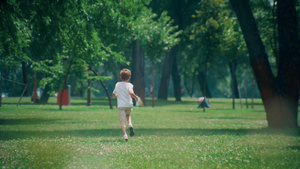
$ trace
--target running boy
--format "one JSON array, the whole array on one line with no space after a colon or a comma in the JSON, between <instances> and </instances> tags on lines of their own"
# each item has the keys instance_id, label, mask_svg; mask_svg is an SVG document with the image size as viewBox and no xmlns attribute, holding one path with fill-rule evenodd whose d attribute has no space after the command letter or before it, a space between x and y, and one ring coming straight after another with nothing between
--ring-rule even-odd
<instances>
[{"instance_id":1,"label":"running boy","mask_svg":"<svg viewBox=\"0 0 300 169\"><path fill-rule=\"evenodd\" d=\"M121 127L123 134L123 140L127 142L128 141L128 137L126 133L126 119L127 119L129 126L130 132L130 136L134 136L135 132L134 133L133 126L131 120L131 112L133 105L131 96L132 97L136 100L136 103L138 101L138 97L134 94L133 87L133 86L129 81L131 77L131 71L128 69L124 69L120 71L120 79L123 81L121 82L116 83L115 88L113 92L113 97L117 97L117 103L120 117Z\"/></svg>"}]
</instances>

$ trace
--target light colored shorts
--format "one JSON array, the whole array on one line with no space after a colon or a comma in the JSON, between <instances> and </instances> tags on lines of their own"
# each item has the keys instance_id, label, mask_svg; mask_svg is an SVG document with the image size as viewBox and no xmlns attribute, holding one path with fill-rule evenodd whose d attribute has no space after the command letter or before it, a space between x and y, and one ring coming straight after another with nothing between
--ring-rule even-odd
<instances>
[{"instance_id":1,"label":"light colored shorts","mask_svg":"<svg viewBox=\"0 0 300 169\"><path fill-rule=\"evenodd\" d=\"M132 108L133 107L120 107L118 108L120 117L120 121L126 121L126 116L129 115L130 115Z\"/></svg>"}]
</instances>

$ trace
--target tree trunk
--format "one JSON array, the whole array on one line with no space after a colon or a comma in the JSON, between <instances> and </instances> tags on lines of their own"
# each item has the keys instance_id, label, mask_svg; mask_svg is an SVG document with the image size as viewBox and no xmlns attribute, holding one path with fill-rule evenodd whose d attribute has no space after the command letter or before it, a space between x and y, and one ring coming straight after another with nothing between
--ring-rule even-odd
<instances>
[{"instance_id":1,"label":"tree trunk","mask_svg":"<svg viewBox=\"0 0 300 169\"><path fill-rule=\"evenodd\" d=\"M206 99L206 95L207 81L207 63L205 63L204 79L203 87L204 85L203 94L204 98L205 99ZM203 112L205 112L205 106L203 106ZM204 100L202 100L204 101L206 100Z\"/></svg>"},{"instance_id":2,"label":"tree trunk","mask_svg":"<svg viewBox=\"0 0 300 169\"><path fill-rule=\"evenodd\" d=\"M91 85L91 81L89 80L88 79L88 84L87 97L87 106L91 106L92 105L91 98L91 88L90 90Z\"/></svg>"},{"instance_id":3,"label":"tree trunk","mask_svg":"<svg viewBox=\"0 0 300 169\"><path fill-rule=\"evenodd\" d=\"M62 110L62 102L63 98L64 90L66 86L69 73L70 73L70 69L73 62L73 58L71 58L71 59L68 66L65 76L63 85L61 91L61 95L59 107L59 110Z\"/></svg>"},{"instance_id":4,"label":"tree trunk","mask_svg":"<svg viewBox=\"0 0 300 169\"><path fill-rule=\"evenodd\" d=\"M299 67L300 63L299 59L297 27L297 17L295 7L295 1L289 0L278 0L277 10L279 33L279 68L277 78L275 78L272 72L265 49L258 31L257 26L250 8L249 0L230 0L239 21L247 46L250 58L250 63L254 72L254 73L267 115L268 126L271 128L287 128L285 127L293 128L298 127L297 117L298 115L298 105L300 77Z\"/></svg>"},{"instance_id":5,"label":"tree trunk","mask_svg":"<svg viewBox=\"0 0 300 169\"><path fill-rule=\"evenodd\" d=\"M192 98L193 96L195 84L195 79L196 73L194 70L193 74L192 85L191 93L190 97Z\"/></svg>"},{"instance_id":6,"label":"tree trunk","mask_svg":"<svg viewBox=\"0 0 300 169\"><path fill-rule=\"evenodd\" d=\"M3 79L2 77L3 73L1 68L0 70L0 108L2 105L2 91L3 93L2 89Z\"/></svg>"},{"instance_id":7,"label":"tree trunk","mask_svg":"<svg viewBox=\"0 0 300 169\"><path fill-rule=\"evenodd\" d=\"M198 72L197 78L198 82L200 85L201 90L203 95L204 95L204 80L205 76L204 72ZM206 92L206 97L208 98L212 98L212 95L207 83L207 79L206 81L206 85L205 86L206 90L205 94Z\"/></svg>"},{"instance_id":8,"label":"tree trunk","mask_svg":"<svg viewBox=\"0 0 300 169\"><path fill-rule=\"evenodd\" d=\"M172 71L174 52L175 54L174 48L169 52L167 53L164 61L164 65L162 75L159 89L158 94L158 99L167 100L168 96L168 89L170 77L170 75Z\"/></svg>"},{"instance_id":9,"label":"tree trunk","mask_svg":"<svg viewBox=\"0 0 300 169\"><path fill-rule=\"evenodd\" d=\"M273 0L272 9L272 15L273 31L273 38L271 40L271 45L273 49L273 53L276 59L276 67L278 70L279 60L278 43L278 29L276 21L277 19L276 11L277 5L276 6L277 1L275 0Z\"/></svg>"},{"instance_id":10,"label":"tree trunk","mask_svg":"<svg viewBox=\"0 0 300 169\"><path fill-rule=\"evenodd\" d=\"M22 69L23 79L23 83L26 84L28 84L27 72L26 65L26 64L23 60L22 62ZM24 92L24 96L28 96L28 90L25 90ZM24 84L24 89L23 90L25 89L25 85Z\"/></svg>"},{"instance_id":11,"label":"tree trunk","mask_svg":"<svg viewBox=\"0 0 300 169\"><path fill-rule=\"evenodd\" d=\"M189 88L187 75L188 74L184 73L184 85L187 92L191 98L192 98L194 90L194 84L195 76L196 72L194 70L193 75L191 82L191 88Z\"/></svg>"},{"instance_id":12,"label":"tree trunk","mask_svg":"<svg viewBox=\"0 0 300 169\"><path fill-rule=\"evenodd\" d=\"M84 91L82 87L79 89L79 93L80 97L83 97L84 95ZM84 86L84 85L80 80L79 84L80 82L80 86Z\"/></svg>"},{"instance_id":13,"label":"tree trunk","mask_svg":"<svg viewBox=\"0 0 300 169\"><path fill-rule=\"evenodd\" d=\"M36 104L37 98L38 98L36 88L37 81L36 76L36 71L34 71L34 89L33 100L33 104Z\"/></svg>"},{"instance_id":14,"label":"tree trunk","mask_svg":"<svg viewBox=\"0 0 300 169\"><path fill-rule=\"evenodd\" d=\"M52 90L51 89L50 84L46 84L45 89L44 87L43 93L38 102L38 103L45 104L48 102L50 95L47 93Z\"/></svg>"},{"instance_id":15,"label":"tree trunk","mask_svg":"<svg viewBox=\"0 0 300 169\"><path fill-rule=\"evenodd\" d=\"M178 73L178 69L176 56L172 57L174 58L173 62L172 71L172 77L174 89L174 93L176 100L177 101L181 101L181 79Z\"/></svg>"},{"instance_id":16,"label":"tree trunk","mask_svg":"<svg viewBox=\"0 0 300 169\"><path fill-rule=\"evenodd\" d=\"M229 65L232 78L232 108L235 109L235 103L236 93L238 92L237 89L236 80L235 75L234 66L231 67L230 63Z\"/></svg>"},{"instance_id":17,"label":"tree trunk","mask_svg":"<svg viewBox=\"0 0 300 169\"><path fill-rule=\"evenodd\" d=\"M174 94L176 99L176 101L181 101L182 90L181 85L181 78L178 71L177 57L178 49L180 45L181 44L174 46L172 50L174 51L173 57L172 76L174 90ZM174 3L175 12L174 15L174 24L177 25L179 30L184 30L183 25L183 15L184 17L183 10L183 6L185 3L181 0L176 0Z\"/></svg>"},{"instance_id":18,"label":"tree trunk","mask_svg":"<svg viewBox=\"0 0 300 169\"><path fill-rule=\"evenodd\" d=\"M152 107L156 106L155 105L155 101L154 99L155 93L155 89L154 76L155 78L154 74L155 70L154 72L154 63L152 60L152 87L151 91L152 99Z\"/></svg>"},{"instance_id":19,"label":"tree trunk","mask_svg":"<svg viewBox=\"0 0 300 169\"><path fill-rule=\"evenodd\" d=\"M237 81L236 74L237 60L235 60L233 61L228 63L230 70L232 82L233 89L232 87L233 90L233 93L235 98L239 98Z\"/></svg>"},{"instance_id":20,"label":"tree trunk","mask_svg":"<svg viewBox=\"0 0 300 169\"><path fill-rule=\"evenodd\" d=\"M146 105L145 94L145 81L144 64L144 60L145 56L143 51L138 41L136 39L133 43L133 51L131 68L132 70L131 81L134 86L134 91L142 100L144 104L145 105Z\"/></svg>"},{"instance_id":21,"label":"tree trunk","mask_svg":"<svg viewBox=\"0 0 300 169\"><path fill-rule=\"evenodd\" d=\"M113 109L111 97L105 84L101 79L100 82L104 89L107 95L109 101L110 109ZM90 66L89 65L89 69L94 73L94 75L98 76L98 75L94 69Z\"/></svg>"},{"instance_id":22,"label":"tree trunk","mask_svg":"<svg viewBox=\"0 0 300 169\"><path fill-rule=\"evenodd\" d=\"M298 104L300 84L300 45L297 26L298 26L297 13L295 6L296 6L296 0L278 0L277 3L278 3L277 8L279 45L279 63L278 67L279 67L276 81L280 82L278 86L282 86L281 89L284 93L283 95L285 99L288 103L289 112L291 116L291 119L286 119L287 123L291 122L291 125L298 126Z\"/></svg>"}]
</instances>

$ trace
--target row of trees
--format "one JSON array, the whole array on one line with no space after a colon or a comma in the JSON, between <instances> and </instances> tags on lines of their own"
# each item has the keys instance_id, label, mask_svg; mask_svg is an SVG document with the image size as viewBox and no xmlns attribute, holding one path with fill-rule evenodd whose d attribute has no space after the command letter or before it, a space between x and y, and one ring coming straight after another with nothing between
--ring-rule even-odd
<instances>
[{"instance_id":1,"label":"row of trees","mask_svg":"<svg viewBox=\"0 0 300 169\"><path fill-rule=\"evenodd\" d=\"M63 90L67 82L67 77L71 74L76 75L79 84L91 80L98 81L107 79L105 76L91 76L87 70L88 67L96 67L106 63L113 63L105 65L110 67L110 70L117 70L119 64L130 65L124 54L129 52L132 43L142 44L138 47L143 48L148 60L153 60L178 42L176 28L171 23L170 17L165 14L160 15L159 17L148 8L149 1L117 1L103 0L93 1L87 0L59 1L46 1L36 0L34 1L1 1L1 19L1 75L9 76L10 69L15 69L22 64L24 78L23 79L24 84L28 84L27 73L27 67L36 71L43 77L40 82L40 86L45 90L39 101L46 104L52 91L58 91L61 87Z\"/></svg>"},{"instance_id":2,"label":"row of trees","mask_svg":"<svg viewBox=\"0 0 300 169\"><path fill-rule=\"evenodd\" d=\"M170 0L162 2L156 1L152 1L153 6L153 10L159 13L163 10L167 9L177 25L183 32L180 37L181 40L179 44L172 48L172 50L166 54L164 62L162 76L158 96L159 99L167 99L168 95L167 90L171 76L174 84L182 84L191 97L195 89L195 79L200 86L202 93L208 97L212 97L212 89L218 88L217 93L225 93L226 88L229 84L225 82L229 71L232 80L233 96L238 99L237 69L240 77L245 76L243 85L251 83L252 73L248 65L249 59L246 47L238 21L228 1L220 0L209 0L205 1L189 0L183 2L179 0L174 2ZM261 15L266 18L273 17L267 12L271 9L269 1L255 1L254 5L258 6L257 15ZM174 86L174 94L176 100L180 100L180 86ZM275 32L273 28L263 30L264 33ZM268 51L274 50L270 47ZM275 61L270 64L274 65ZM269 25L265 23L263 26ZM181 63L178 66L177 62ZM214 79L213 82L209 79Z\"/></svg>"},{"instance_id":3,"label":"row of trees","mask_svg":"<svg viewBox=\"0 0 300 169\"><path fill-rule=\"evenodd\" d=\"M250 77L254 74L266 109L268 122L270 127L297 127L299 88L299 41L297 32L299 31L296 0L283 1L279 0L253 0L250 4L249 0L185 0L148 1L132 0L118 1L100 0L44 1L38 0L26 1L2 1L0 14L2 18L1 23L1 57L0 64L1 74L11 78L20 65L23 73L23 83L28 85L33 77L26 75L37 71L40 81L40 87L44 87L44 93L41 98L40 102L47 102L51 92L65 87L68 78L77 86L84 88L89 81L105 81L109 71L118 80L119 70L124 67L130 67L132 71L132 82L135 87L135 91L145 102L145 63L151 63L153 75L155 67L162 71L158 93L158 99L167 99L170 81L172 77L175 100L180 102L182 85L192 97L196 79L204 96L212 97L211 88L225 88L219 80L207 85L212 76L216 79L226 79L228 72L231 77L232 94L233 98L238 97L237 76L243 75ZM91 73L93 67L98 73ZM252 70L248 69L250 60ZM97 90L90 85L88 89Z\"/></svg>"},{"instance_id":4,"label":"row of trees","mask_svg":"<svg viewBox=\"0 0 300 169\"><path fill-rule=\"evenodd\" d=\"M206 92L207 86L206 77L208 67L216 66L223 59L227 60L231 72L233 88L233 96L237 94L236 75L237 60L249 54L250 63L260 91L267 115L269 127L273 128L298 127L298 106L300 79L300 50L298 34L300 29L298 23L299 11L297 15L296 7L298 4L296 0L253 1L245 0L229 0L229 2L221 0L186 1L182 5L178 0L179 8L174 7L176 13L174 18L179 20L179 28L187 27L186 31L191 32L183 35L189 35L193 42L192 44L186 43L183 37L179 46L183 45L185 49L172 48L171 52L174 50L173 56L181 52L181 59L184 52L188 52L187 48L190 44L192 53L186 55L185 63L183 74L194 73L198 74L199 84L203 84L202 89L205 96L210 94ZM196 14L191 16L197 20L189 25L182 25L186 5L190 10L195 2L197 7ZM171 71L174 83L181 82L176 78L177 68L176 57L172 60L170 56L166 56L166 60L173 63L173 70ZM251 7L255 9L256 12L252 12ZM179 17L177 11L181 11ZM180 100L176 94L176 100ZM165 98L162 94L159 98ZM178 90L175 85L174 90Z\"/></svg>"}]
</instances>

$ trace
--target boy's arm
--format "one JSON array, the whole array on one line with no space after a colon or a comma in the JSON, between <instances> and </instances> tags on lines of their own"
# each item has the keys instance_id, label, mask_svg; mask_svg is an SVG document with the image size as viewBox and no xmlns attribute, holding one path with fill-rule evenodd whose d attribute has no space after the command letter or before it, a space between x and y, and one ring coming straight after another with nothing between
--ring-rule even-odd
<instances>
[{"instance_id":1,"label":"boy's arm","mask_svg":"<svg viewBox=\"0 0 300 169\"><path fill-rule=\"evenodd\" d=\"M138 101L138 97L132 92L134 91L129 91L129 95L132 97L137 101Z\"/></svg>"},{"instance_id":2,"label":"boy's arm","mask_svg":"<svg viewBox=\"0 0 300 169\"><path fill-rule=\"evenodd\" d=\"M116 90L118 82L115 86L115 87L112 93L112 97L117 97L117 93Z\"/></svg>"}]
</instances>

